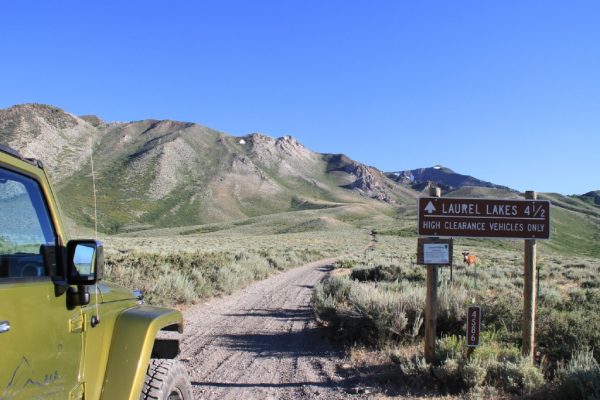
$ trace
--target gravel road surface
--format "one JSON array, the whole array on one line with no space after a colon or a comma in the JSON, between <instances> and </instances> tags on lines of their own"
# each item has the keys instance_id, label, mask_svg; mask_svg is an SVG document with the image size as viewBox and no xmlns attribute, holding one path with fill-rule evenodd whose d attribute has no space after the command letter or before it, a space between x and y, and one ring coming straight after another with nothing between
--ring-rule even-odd
<instances>
[{"instance_id":1,"label":"gravel road surface","mask_svg":"<svg viewBox=\"0 0 600 400\"><path fill-rule=\"evenodd\" d=\"M255 283L232 295L194 306L185 312L186 327L181 346L182 352L180 357L187 366L192 383L195 399L232 399L241 400L262 399L356 399L358 395L351 395L354 385L343 365L343 353L328 341L326 333L317 327L310 304L314 285L322 280L331 269L332 259L325 259L285 272Z\"/></svg>"}]
</instances>

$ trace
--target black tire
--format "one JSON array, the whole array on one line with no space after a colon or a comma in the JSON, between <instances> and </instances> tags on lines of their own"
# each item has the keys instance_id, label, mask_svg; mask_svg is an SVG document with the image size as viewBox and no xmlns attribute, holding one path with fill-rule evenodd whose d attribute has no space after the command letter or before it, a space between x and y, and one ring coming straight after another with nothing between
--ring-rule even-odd
<instances>
[{"instance_id":1,"label":"black tire","mask_svg":"<svg viewBox=\"0 0 600 400\"><path fill-rule=\"evenodd\" d=\"M140 396L140 400L192 400L192 393L190 381L186 370L182 364L176 360L164 359L152 359L148 367L145 380L142 391Z\"/></svg>"}]
</instances>

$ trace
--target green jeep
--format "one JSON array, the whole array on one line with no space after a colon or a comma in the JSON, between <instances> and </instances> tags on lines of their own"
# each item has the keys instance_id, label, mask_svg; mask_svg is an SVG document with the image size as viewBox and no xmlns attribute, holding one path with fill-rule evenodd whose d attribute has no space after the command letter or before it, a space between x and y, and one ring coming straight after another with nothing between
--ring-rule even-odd
<instances>
[{"instance_id":1,"label":"green jeep","mask_svg":"<svg viewBox=\"0 0 600 400\"><path fill-rule=\"evenodd\" d=\"M0 145L0 400L17 399L103 399L107 400L136 399L191 399L191 387L184 367L174 359L179 351L179 341L168 335L157 337L158 331L183 331L183 319L180 311L143 305L141 294L132 292L116 285L100 282L103 272L103 244L95 240L67 240L63 228L61 214L46 174L39 161L24 158L8 147Z\"/></svg>"}]
</instances>

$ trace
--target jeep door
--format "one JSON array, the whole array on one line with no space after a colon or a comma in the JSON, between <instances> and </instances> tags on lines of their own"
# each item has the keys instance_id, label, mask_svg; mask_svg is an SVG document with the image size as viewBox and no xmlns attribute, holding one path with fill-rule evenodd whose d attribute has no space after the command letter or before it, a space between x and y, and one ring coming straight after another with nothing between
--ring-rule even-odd
<instances>
[{"instance_id":1,"label":"jeep door","mask_svg":"<svg viewBox=\"0 0 600 400\"><path fill-rule=\"evenodd\" d=\"M83 321L80 307L68 310L65 293L61 294L55 282L63 278L57 260L59 238L53 225L49 207L40 185L35 178L0 165L0 400L15 399L77 399L83 396L83 387L79 382L79 370L81 359Z\"/></svg>"}]
</instances>

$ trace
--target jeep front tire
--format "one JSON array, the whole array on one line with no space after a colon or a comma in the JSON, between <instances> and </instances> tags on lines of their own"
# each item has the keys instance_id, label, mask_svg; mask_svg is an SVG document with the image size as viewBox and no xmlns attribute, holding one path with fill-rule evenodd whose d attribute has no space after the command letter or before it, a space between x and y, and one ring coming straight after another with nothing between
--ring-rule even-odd
<instances>
[{"instance_id":1,"label":"jeep front tire","mask_svg":"<svg viewBox=\"0 0 600 400\"><path fill-rule=\"evenodd\" d=\"M192 400L191 385L186 371L183 365L178 361L167 359L152 359L148 367L144 384L139 400Z\"/></svg>"}]
</instances>

